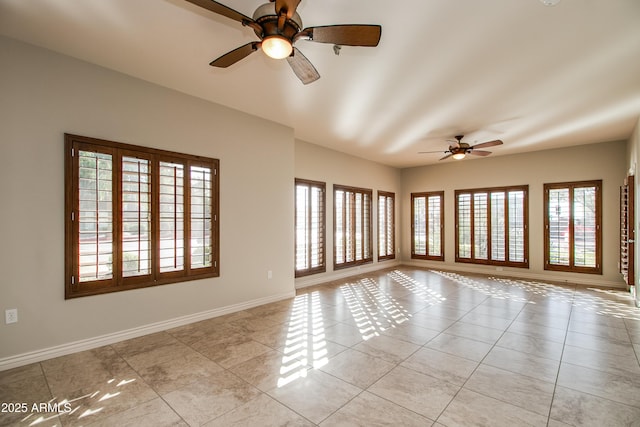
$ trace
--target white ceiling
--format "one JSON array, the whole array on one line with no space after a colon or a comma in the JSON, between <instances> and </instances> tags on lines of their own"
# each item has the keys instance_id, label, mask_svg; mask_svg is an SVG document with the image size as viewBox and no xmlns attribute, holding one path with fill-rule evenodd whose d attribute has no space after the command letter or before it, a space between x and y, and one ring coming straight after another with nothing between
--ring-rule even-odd
<instances>
[{"instance_id":1,"label":"white ceiling","mask_svg":"<svg viewBox=\"0 0 640 427\"><path fill-rule=\"evenodd\" d=\"M640 0L563 0L554 7L544 6L540 0L407 0L400 2L376 0L302 0L298 10L305 26L358 23L382 25L382 38L377 48L344 47L337 57L330 45L300 40L296 45L318 69L321 79L307 86L302 85L284 60L272 60L259 51L227 69L209 67L209 61L256 38L251 30L230 19L215 14L183 0L0 0L0 34L15 38L292 127L297 138L388 165L406 167L436 163L442 154L416 154L420 151L445 150L451 137L462 132L470 144L500 138L505 144L491 149L494 156L590 143L628 139L640 114ZM259 0L226 0L222 3L248 16L263 2Z\"/></svg>"}]
</instances>

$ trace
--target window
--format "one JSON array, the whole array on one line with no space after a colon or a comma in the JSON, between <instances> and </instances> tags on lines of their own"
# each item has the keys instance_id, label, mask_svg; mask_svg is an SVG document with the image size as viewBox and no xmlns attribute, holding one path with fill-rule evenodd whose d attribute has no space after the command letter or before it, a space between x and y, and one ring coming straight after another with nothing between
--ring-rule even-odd
<instances>
[{"instance_id":1,"label":"window","mask_svg":"<svg viewBox=\"0 0 640 427\"><path fill-rule=\"evenodd\" d=\"M334 269L343 268L372 262L372 250L371 246L372 234L371 220L372 190L334 185Z\"/></svg>"},{"instance_id":2,"label":"window","mask_svg":"<svg viewBox=\"0 0 640 427\"><path fill-rule=\"evenodd\" d=\"M395 259L395 216L394 212L395 200L395 193L378 191L378 260Z\"/></svg>"},{"instance_id":3,"label":"window","mask_svg":"<svg viewBox=\"0 0 640 427\"><path fill-rule=\"evenodd\" d=\"M500 188L465 190L456 190L455 194L456 208L456 262L463 262L520 267L528 267L528 186L516 186Z\"/></svg>"},{"instance_id":4,"label":"window","mask_svg":"<svg viewBox=\"0 0 640 427\"><path fill-rule=\"evenodd\" d=\"M296 179L295 184L295 277L299 277L326 271L325 260L325 183Z\"/></svg>"},{"instance_id":5,"label":"window","mask_svg":"<svg viewBox=\"0 0 640 427\"><path fill-rule=\"evenodd\" d=\"M219 276L218 225L218 160L65 134L65 187L66 191L65 256L65 298L71 298L216 276Z\"/></svg>"},{"instance_id":6,"label":"window","mask_svg":"<svg viewBox=\"0 0 640 427\"><path fill-rule=\"evenodd\" d=\"M423 259L444 261L444 241L443 237L444 223L444 192L411 193L411 205L412 231L411 235L412 239L411 245L412 249L411 257L415 259Z\"/></svg>"},{"instance_id":7,"label":"window","mask_svg":"<svg viewBox=\"0 0 640 427\"><path fill-rule=\"evenodd\" d=\"M602 254L601 241L601 190L602 180L592 181L548 184L544 184L545 236L545 269L586 273L602 274L601 261Z\"/></svg>"}]
</instances>

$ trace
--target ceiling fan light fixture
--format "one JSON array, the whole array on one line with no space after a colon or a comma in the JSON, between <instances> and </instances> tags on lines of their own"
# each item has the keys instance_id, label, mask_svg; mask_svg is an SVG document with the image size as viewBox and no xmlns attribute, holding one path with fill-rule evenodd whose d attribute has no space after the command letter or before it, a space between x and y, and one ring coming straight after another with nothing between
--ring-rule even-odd
<instances>
[{"instance_id":1,"label":"ceiling fan light fixture","mask_svg":"<svg viewBox=\"0 0 640 427\"><path fill-rule=\"evenodd\" d=\"M265 54L271 58L276 59L282 59L287 57L291 55L293 48L291 41L284 37L277 35L273 35L267 37L263 39L261 47Z\"/></svg>"},{"instance_id":2,"label":"ceiling fan light fixture","mask_svg":"<svg viewBox=\"0 0 640 427\"><path fill-rule=\"evenodd\" d=\"M458 160L464 159L466 155L464 152L457 152L459 153L455 153L451 156L455 159Z\"/></svg>"}]
</instances>

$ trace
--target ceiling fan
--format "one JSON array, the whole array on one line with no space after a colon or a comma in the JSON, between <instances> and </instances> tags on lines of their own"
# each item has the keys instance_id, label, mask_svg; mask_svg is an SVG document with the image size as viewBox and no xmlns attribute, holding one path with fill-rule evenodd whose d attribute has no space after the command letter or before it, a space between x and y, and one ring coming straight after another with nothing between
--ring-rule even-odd
<instances>
[{"instance_id":1,"label":"ceiling fan","mask_svg":"<svg viewBox=\"0 0 640 427\"><path fill-rule=\"evenodd\" d=\"M319 79L320 75L311 63L294 45L299 39L341 46L358 46L373 47L378 45L381 34L381 25L359 25L355 24L341 25L333 25L303 28L301 19L296 10L301 0L273 0L258 7L251 18L224 5L212 0L185 0L208 10L239 22L243 25L252 28L260 41L251 42L237 48L213 60L210 65L216 67L227 68L261 48L268 56L277 59L285 58L298 78L306 85Z\"/></svg>"},{"instance_id":2,"label":"ceiling fan","mask_svg":"<svg viewBox=\"0 0 640 427\"><path fill-rule=\"evenodd\" d=\"M452 139L448 150L443 152L447 154L439 160L443 160L452 157L459 160L465 158L467 154L482 156L487 156L491 154L491 151L482 150L478 150L478 148L486 148L503 144L502 140L495 140L477 144L472 146L466 143L460 142L465 135L457 135L453 141ZM439 153L443 151L428 151L424 152L419 152L419 154L430 153Z\"/></svg>"}]
</instances>

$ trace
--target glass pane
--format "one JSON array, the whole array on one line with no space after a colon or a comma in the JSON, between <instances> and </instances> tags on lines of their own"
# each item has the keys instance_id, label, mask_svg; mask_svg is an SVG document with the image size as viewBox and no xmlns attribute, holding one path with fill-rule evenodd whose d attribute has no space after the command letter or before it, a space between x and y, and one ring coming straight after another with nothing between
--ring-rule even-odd
<instances>
[{"instance_id":1,"label":"glass pane","mask_svg":"<svg viewBox=\"0 0 640 427\"><path fill-rule=\"evenodd\" d=\"M113 278L113 212L112 203L113 197L112 156L107 154L79 151L78 156L79 168L78 172L79 200L78 220L79 232L79 282L109 279Z\"/></svg>"},{"instance_id":2,"label":"glass pane","mask_svg":"<svg viewBox=\"0 0 640 427\"><path fill-rule=\"evenodd\" d=\"M310 268L308 251L309 245L310 232L308 225L309 210L310 190L308 185L296 185L296 202L295 223L296 243L295 252L296 270L304 270Z\"/></svg>"},{"instance_id":3,"label":"glass pane","mask_svg":"<svg viewBox=\"0 0 640 427\"><path fill-rule=\"evenodd\" d=\"M525 231L524 191L511 191L508 193L509 227L508 233L509 245L509 261L514 262L525 262L525 239L524 241Z\"/></svg>"},{"instance_id":4,"label":"glass pane","mask_svg":"<svg viewBox=\"0 0 640 427\"><path fill-rule=\"evenodd\" d=\"M184 166L179 164L159 162L159 176L160 180L159 187L159 231L160 255L159 262L160 272L179 271L184 270L184 174Z\"/></svg>"},{"instance_id":5,"label":"glass pane","mask_svg":"<svg viewBox=\"0 0 640 427\"><path fill-rule=\"evenodd\" d=\"M322 266L324 263L324 223L323 188L316 186L312 186L311 188L310 227L310 244L311 248L310 259L310 267L314 268Z\"/></svg>"},{"instance_id":6,"label":"glass pane","mask_svg":"<svg viewBox=\"0 0 640 427\"><path fill-rule=\"evenodd\" d=\"M336 263L339 264L346 262L345 251L345 233L344 214L346 209L345 200L346 195L344 191L338 189L335 193L335 234L334 238L335 244L335 255Z\"/></svg>"},{"instance_id":7,"label":"glass pane","mask_svg":"<svg viewBox=\"0 0 640 427\"><path fill-rule=\"evenodd\" d=\"M458 194L458 254L460 258L471 258L471 194Z\"/></svg>"},{"instance_id":8,"label":"glass pane","mask_svg":"<svg viewBox=\"0 0 640 427\"><path fill-rule=\"evenodd\" d=\"M426 197L422 196L420 197L414 197L413 202L413 209L414 215L413 219L414 231L414 237L413 235L414 243L413 252L417 255L426 255L426 233L427 235L426 226Z\"/></svg>"},{"instance_id":9,"label":"glass pane","mask_svg":"<svg viewBox=\"0 0 640 427\"><path fill-rule=\"evenodd\" d=\"M370 195L359 191L339 190L335 190L335 201L334 205L336 222L335 227L335 259L337 264L359 261L370 257L371 251L371 237L370 222L371 200Z\"/></svg>"},{"instance_id":10,"label":"glass pane","mask_svg":"<svg viewBox=\"0 0 640 427\"><path fill-rule=\"evenodd\" d=\"M394 255L395 250L394 233L394 197L387 197L386 209L387 207L386 218L386 255L390 256Z\"/></svg>"},{"instance_id":11,"label":"glass pane","mask_svg":"<svg viewBox=\"0 0 640 427\"><path fill-rule=\"evenodd\" d=\"M394 251L393 220L394 218L393 213L394 208L393 204L394 198L390 196L378 195L378 234L379 244L378 249L380 258L381 257L393 255Z\"/></svg>"},{"instance_id":12,"label":"glass pane","mask_svg":"<svg viewBox=\"0 0 640 427\"><path fill-rule=\"evenodd\" d=\"M474 259L488 259L488 215L487 211L488 207L488 197L487 193L475 193L474 198Z\"/></svg>"},{"instance_id":13,"label":"glass pane","mask_svg":"<svg viewBox=\"0 0 640 427\"><path fill-rule=\"evenodd\" d=\"M442 256L441 247L441 235L442 231L441 226L442 221L441 214L441 209L442 197L438 195L429 196L428 201L428 255L433 256Z\"/></svg>"},{"instance_id":14,"label":"glass pane","mask_svg":"<svg viewBox=\"0 0 640 427\"><path fill-rule=\"evenodd\" d=\"M191 231L190 229L191 259L190 266L192 269L210 267L213 265L212 207L213 203L212 194L212 172L211 168L198 166L190 166L190 188L191 192L190 209Z\"/></svg>"},{"instance_id":15,"label":"glass pane","mask_svg":"<svg viewBox=\"0 0 640 427\"><path fill-rule=\"evenodd\" d=\"M355 193L355 216L354 220L355 224L355 260L363 260L363 255L362 257L364 246L363 231L363 223L362 219L363 211L363 195L360 193Z\"/></svg>"},{"instance_id":16,"label":"glass pane","mask_svg":"<svg viewBox=\"0 0 640 427\"><path fill-rule=\"evenodd\" d=\"M506 261L506 244L505 221L505 192L493 192L491 195L491 259L497 261Z\"/></svg>"},{"instance_id":17,"label":"glass pane","mask_svg":"<svg viewBox=\"0 0 640 427\"><path fill-rule=\"evenodd\" d=\"M382 257L387 255L387 219L386 198L383 196L378 196L378 236L379 242L378 249L379 251L378 256Z\"/></svg>"},{"instance_id":18,"label":"glass pane","mask_svg":"<svg viewBox=\"0 0 640 427\"><path fill-rule=\"evenodd\" d=\"M549 228L548 233L549 237L549 264L569 266L569 222L570 216L569 191L566 187L561 189L550 189L548 193L548 218Z\"/></svg>"},{"instance_id":19,"label":"glass pane","mask_svg":"<svg viewBox=\"0 0 640 427\"><path fill-rule=\"evenodd\" d=\"M360 220L362 223L362 234L360 238L362 241L362 250L361 259L365 259L368 258L371 252L371 246L370 238L371 234L370 225L370 219L371 215L370 208L371 202L369 194L362 193L362 216Z\"/></svg>"},{"instance_id":20,"label":"glass pane","mask_svg":"<svg viewBox=\"0 0 640 427\"><path fill-rule=\"evenodd\" d=\"M146 275L151 273L151 166L149 160L123 156L122 161L122 246L122 271L123 277Z\"/></svg>"},{"instance_id":21,"label":"glass pane","mask_svg":"<svg viewBox=\"0 0 640 427\"><path fill-rule=\"evenodd\" d=\"M574 189L573 206L573 215L574 221L573 225L574 235L574 265L580 267L596 267L596 187L582 187Z\"/></svg>"},{"instance_id":22,"label":"glass pane","mask_svg":"<svg viewBox=\"0 0 640 427\"><path fill-rule=\"evenodd\" d=\"M343 234L344 232L345 254L344 262L350 262L354 260L354 239L354 224L353 219L355 206L354 195L350 192L345 192L345 207L344 205L345 216Z\"/></svg>"}]
</instances>

